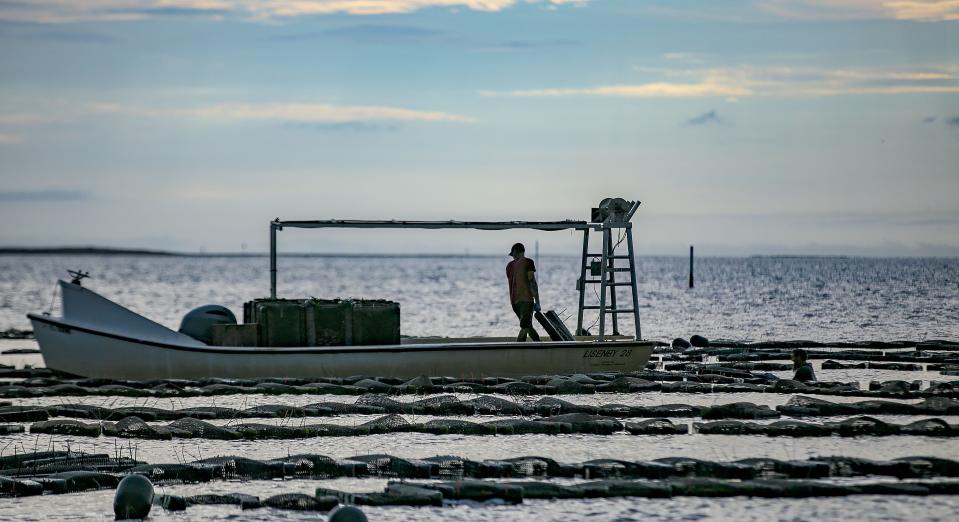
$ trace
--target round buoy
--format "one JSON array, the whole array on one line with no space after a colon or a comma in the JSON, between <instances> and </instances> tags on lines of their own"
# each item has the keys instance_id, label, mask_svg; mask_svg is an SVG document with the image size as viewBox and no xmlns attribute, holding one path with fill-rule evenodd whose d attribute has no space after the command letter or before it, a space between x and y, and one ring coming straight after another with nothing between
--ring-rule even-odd
<instances>
[{"instance_id":1,"label":"round buoy","mask_svg":"<svg viewBox=\"0 0 959 522\"><path fill-rule=\"evenodd\" d=\"M141 475L132 474L126 477L120 481L115 494L113 506L116 519L141 519L148 515L152 506L154 491L152 481Z\"/></svg>"},{"instance_id":2,"label":"round buoy","mask_svg":"<svg viewBox=\"0 0 959 522\"><path fill-rule=\"evenodd\" d=\"M366 516L360 509L353 506L341 506L331 511L330 515L329 522L369 522Z\"/></svg>"}]
</instances>

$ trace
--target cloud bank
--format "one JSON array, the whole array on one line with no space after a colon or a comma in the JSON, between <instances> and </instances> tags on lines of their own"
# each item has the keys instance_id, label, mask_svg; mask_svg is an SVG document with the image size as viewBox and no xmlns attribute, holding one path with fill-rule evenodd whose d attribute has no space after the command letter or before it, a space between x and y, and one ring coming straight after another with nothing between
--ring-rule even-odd
<instances>
[{"instance_id":1,"label":"cloud bank","mask_svg":"<svg viewBox=\"0 0 959 522\"><path fill-rule=\"evenodd\" d=\"M959 20L959 1L955 0L763 0L757 4L761 10L782 17L805 20L884 19L908 20L922 22L937 22Z\"/></svg>"},{"instance_id":2,"label":"cloud bank","mask_svg":"<svg viewBox=\"0 0 959 522\"><path fill-rule=\"evenodd\" d=\"M848 95L878 95L959 93L959 65L946 65L940 67L905 69L835 69L743 66L727 68L667 69L654 70L663 77L653 82L582 87L557 87L499 92L495 91L480 91L486 96L548 97L591 96L612 97L675 98L718 97L732 99L755 97L822 97Z\"/></svg>"},{"instance_id":3,"label":"cloud bank","mask_svg":"<svg viewBox=\"0 0 959 522\"><path fill-rule=\"evenodd\" d=\"M564 4L583 5L590 0L81 0L34 0L29 2L0 2L0 20L25 22L62 23L93 21L132 21L165 16L204 16L216 19L226 16L235 16L246 19L263 21L314 15L346 14L355 15L376 15L408 13L433 7L491 12L501 11L520 3L541 3L551 8Z\"/></svg>"},{"instance_id":4,"label":"cloud bank","mask_svg":"<svg viewBox=\"0 0 959 522\"><path fill-rule=\"evenodd\" d=\"M186 108L156 108L140 106L105 103L99 103L88 106L90 112L102 114L114 114L155 118L177 117L214 121L273 121L295 123L315 123L338 124L373 122L445 122L470 123L476 121L470 117L438 111L425 111L385 106L342 106L322 104L270 103L264 104L226 103Z\"/></svg>"},{"instance_id":5,"label":"cloud bank","mask_svg":"<svg viewBox=\"0 0 959 522\"><path fill-rule=\"evenodd\" d=\"M540 4L547 9L555 9L563 5L583 6L591 0L30 0L26 1L0 2L0 20L24 22L65 23L90 21L107 22L133 21L159 17L196 16L218 19L233 17L248 20L273 21L303 16L341 14L365 16L408 13L430 8L461 9L484 12L497 12L522 4ZM959 21L959 0L756 0L741 8L725 5L717 9L653 6L651 10L709 19L734 20L775 17L799 20L837 20L890 19L923 22Z\"/></svg>"}]
</instances>

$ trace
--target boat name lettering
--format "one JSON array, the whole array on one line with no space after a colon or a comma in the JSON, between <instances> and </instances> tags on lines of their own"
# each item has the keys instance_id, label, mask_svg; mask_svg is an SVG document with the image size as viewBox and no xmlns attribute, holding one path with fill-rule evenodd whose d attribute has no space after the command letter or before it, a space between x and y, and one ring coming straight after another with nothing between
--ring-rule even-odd
<instances>
[{"instance_id":1,"label":"boat name lettering","mask_svg":"<svg viewBox=\"0 0 959 522\"><path fill-rule=\"evenodd\" d=\"M617 350L613 349L591 349L585 351L583 358L606 357L612 357L617 354Z\"/></svg>"}]
</instances>

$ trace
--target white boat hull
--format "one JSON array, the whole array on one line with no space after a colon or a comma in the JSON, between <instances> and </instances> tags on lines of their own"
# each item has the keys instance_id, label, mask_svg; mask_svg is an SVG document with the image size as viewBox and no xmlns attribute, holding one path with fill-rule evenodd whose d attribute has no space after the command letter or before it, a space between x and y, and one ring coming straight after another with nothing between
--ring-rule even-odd
<instances>
[{"instance_id":1,"label":"white boat hull","mask_svg":"<svg viewBox=\"0 0 959 522\"><path fill-rule=\"evenodd\" d=\"M422 375L467 378L494 376L506 377L531 375L637 371L643 369L653 349L653 343L636 340L522 343L514 342L436 342L382 346L362 346L265 348L209 346L152 322L90 291L68 283L63 283L64 318L30 314L34 332L47 367L83 377L145 380L149 379L244 378L284 377L301 378L338 377L365 375L384 377L411 378ZM102 317L116 317L115 324L94 324Z\"/></svg>"},{"instance_id":2,"label":"white boat hull","mask_svg":"<svg viewBox=\"0 0 959 522\"><path fill-rule=\"evenodd\" d=\"M315 348L247 348L162 346L157 343L140 342L76 328L41 318L33 318L34 330L47 367L79 376L135 380L215 377L232 378L293 377L297 378L340 377L358 375L411 378L422 375L460 377L513 376L641 370L652 352L652 344L641 341L509 343L438 344Z\"/></svg>"}]
</instances>

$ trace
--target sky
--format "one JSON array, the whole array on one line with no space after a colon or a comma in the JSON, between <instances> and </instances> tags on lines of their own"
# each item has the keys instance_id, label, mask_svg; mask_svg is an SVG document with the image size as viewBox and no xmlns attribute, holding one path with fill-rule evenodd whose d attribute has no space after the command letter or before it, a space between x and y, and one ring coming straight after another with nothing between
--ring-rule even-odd
<instances>
[{"instance_id":1,"label":"sky","mask_svg":"<svg viewBox=\"0 0 959 522\"><path fill-rule=\"evenodd\" d=\"M201 252L266 252L270 219L587 220L590 208L607 196L643 201L634 219L637 253L682 255L691 244L703 255L804 254L959 256L959 1L953 0L201 0L0 0L0 246L105 246ZM538 242L543 253L577 253L581 238L569 232L513 232L331 231L282 231L281 252L504 253L513 241Z\"/></svg>"}]
</instances>

